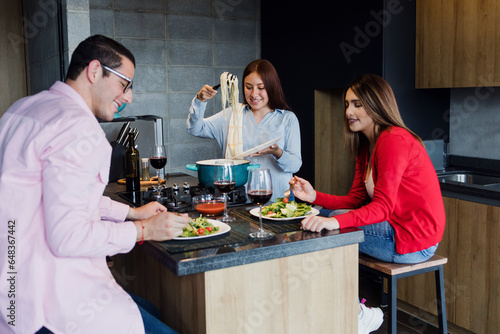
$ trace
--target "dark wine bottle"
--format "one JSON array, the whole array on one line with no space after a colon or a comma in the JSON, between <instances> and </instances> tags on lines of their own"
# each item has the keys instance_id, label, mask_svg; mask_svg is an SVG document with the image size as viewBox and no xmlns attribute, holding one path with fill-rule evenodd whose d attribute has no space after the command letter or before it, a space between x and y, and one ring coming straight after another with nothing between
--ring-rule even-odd
<instances>
[{"instance_id":1,"label":"dark wine bottle","mask_svg":"<svg viewBox=\"0 0 500 334\"><path fill-rule=\"evenodd\" d=\"M125 164L126 186L126 191L140 191L140 160L139 151L135 147L135 133L129 133L129 146L125 152Z\"/></svg>"}]
</instances>

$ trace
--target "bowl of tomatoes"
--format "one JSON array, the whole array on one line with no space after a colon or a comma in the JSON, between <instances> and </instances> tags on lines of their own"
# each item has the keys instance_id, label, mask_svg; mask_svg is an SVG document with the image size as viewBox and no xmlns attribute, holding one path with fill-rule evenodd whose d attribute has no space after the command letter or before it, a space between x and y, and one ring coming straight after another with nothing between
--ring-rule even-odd
<instances>
[{"instance_id":1,"label":"bowl of tomatoes","mask_svg":"<svg viewBox=\"0 0 500 334\"><path fill-rule=\"evenodd\" d=\"M211 194L203 194L205 195L200 195L192 197L192 205L195 210L200 213L206 216L216 216L222 214L224 210L224 197Z\"/></svg>"}]
</instances>

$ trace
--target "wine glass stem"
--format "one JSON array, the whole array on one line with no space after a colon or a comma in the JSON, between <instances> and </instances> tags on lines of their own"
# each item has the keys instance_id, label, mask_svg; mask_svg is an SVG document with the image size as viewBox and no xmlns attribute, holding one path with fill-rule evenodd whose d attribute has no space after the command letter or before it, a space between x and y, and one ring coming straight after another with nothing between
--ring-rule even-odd
<instances>
[{"instance_id":1,"label":"wine glass stem","mask_svg":"<svg viewBox=\"0 0 500 334\"><path fill-rule=\"evenodd\" d=\"M224 217L227 217L228 216L227 207L227 195L228 194L224 193Z\"/></svg>"},{"instance_id":2,"label":"wine glass stem","mask_svg":"<svg viewBox=\"0 0 500 334\"><path fill-rule=\"evenodd\" d=\"M260 228L259 229L259 233L263 233L264 231L263 232L262 219L262 205L259 205L259 224Z\"/></svg>"},{"instance_id":3,"label":"wine glass stem","mask_svg":"<svg viewBox=\"0 0 500 334\"><path fill-rule=\"evenodd\" d=\"M161 197L160 179L160 170L157 169L158 184L157 188L158 192L158 196Z\"/></svg>"}]
</instances>

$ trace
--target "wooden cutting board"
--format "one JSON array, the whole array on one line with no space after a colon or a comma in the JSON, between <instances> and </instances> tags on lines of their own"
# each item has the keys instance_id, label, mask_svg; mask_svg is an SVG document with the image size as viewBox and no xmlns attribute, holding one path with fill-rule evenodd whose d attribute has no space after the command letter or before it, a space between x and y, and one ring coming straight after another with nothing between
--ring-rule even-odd
<instances>
[{"instance_id":1,"label":"wooden cutting board","mask_svg":"<svg viewBox=\"0 0 500 334\"><path fill-rule=\"evenodd\" d=\"M142 181L142 179L141 178L140 185L143 186L156 185L158 184L157 177L153 177L148 181ZM116 182L119 184L126 184L126 179L124 178L122 179L120 179ZM164 184L166 180L164 179L163 179L159 182L162 184Z\"/></svg>"}]
</instances>

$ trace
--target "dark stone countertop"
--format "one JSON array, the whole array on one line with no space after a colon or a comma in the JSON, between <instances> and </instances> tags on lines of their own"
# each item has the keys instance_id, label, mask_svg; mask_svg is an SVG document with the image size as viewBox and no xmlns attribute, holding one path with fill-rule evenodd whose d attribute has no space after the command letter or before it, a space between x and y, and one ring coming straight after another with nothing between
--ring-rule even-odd
<instances>
[{"instance_id":1,"label":"dark stone countertop","mask_svg":"<svg viewBox=\"0 0 500 334\"><path fill-rule=\"evenodd\" d=\"M272 239L260 241L251 239L247 234L258 229L258 218L251 216L249 211L253 206L243 206L229 209L229 213L234 215L237 219L233 222L229 223L231 230L227 235L229 242L235 243L223 244L225 237L221 236L213 242L208 238L199 242L208 247L197 249L191 249L198 247L185 241L151 242L145 242L142 246L158 261L178 276L186 275L279 258L317 251L359 243L364 241L364 235L362 229L352 228L316 233L300 230L299 225L299 220L278 223L264 219L266 226L272 230L277 231ZM125 190L125 186L110 182L104 194L116 200L126 202L115 194ZM179 175L167 178L167 185L174 182L181 184L187 178L193 178L189 176ZM178 249L179 244L187 244L188 250L184 251ZM194 218L200 215L192 211L189 215ZM172 252L166 251L170 247L177 248ZM191 184L196 184L191 179Z\"/></svg>"}]
</instances>

